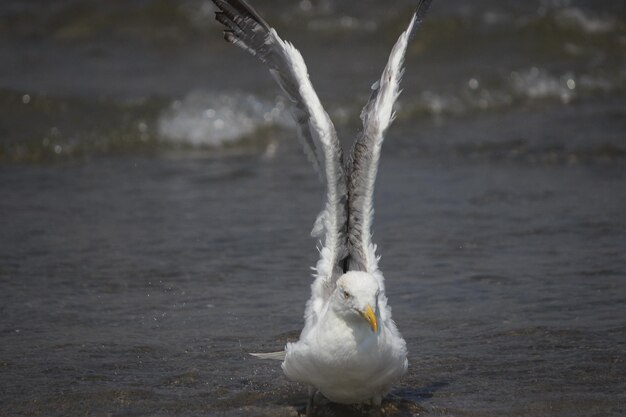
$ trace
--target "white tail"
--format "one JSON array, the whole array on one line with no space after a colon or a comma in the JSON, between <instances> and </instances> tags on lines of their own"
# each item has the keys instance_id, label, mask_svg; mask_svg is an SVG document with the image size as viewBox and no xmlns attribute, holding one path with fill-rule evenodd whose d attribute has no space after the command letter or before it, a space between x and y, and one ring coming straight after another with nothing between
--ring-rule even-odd
<instances>
[{"instance_id":1,"label":"white tail","mask_svg":"<svg viewBox=\"0 0 626 417\"><path fill-rule=\"evenodd\" d=\"M286 352L284 350L282 351L263 353L251 353L249 354L260 359L267 360L277 360L284 361Z\"/></svg>"}]
</instances>

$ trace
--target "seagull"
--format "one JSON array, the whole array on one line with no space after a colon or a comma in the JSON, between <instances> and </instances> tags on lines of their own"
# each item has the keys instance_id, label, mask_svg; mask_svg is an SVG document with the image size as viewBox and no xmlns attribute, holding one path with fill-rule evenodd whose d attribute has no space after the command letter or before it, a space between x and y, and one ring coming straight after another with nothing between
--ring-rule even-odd
<instances>
[{"instance_id":1,"label":"seagull","mask_svg":"<svg viewBox=\"0 0 626 417\"><path fill-rule=\"evenodd\" d=\"M306 153L325 183L325 201L311 233L319 242L320 257L315 267L310 299L306 303L303 329L297 342L289 343L279 352L252 354L262 359L282 359L282 368L288 379L309 385L309 407L318 392L332 402L347 404L364 404L379 405L392 386L408 370L407 347L393 320L385 291L384 277L378 266L377 246L372 242L373 203L374 185L385 132L395 118L393 106L400 93L399 84L403 74L403 64L408 44L423 20L431 0L419 0L407 28L395 43L381 77L371 86L371 95L361 114L363 129L355 141L349 157L345 160L334 126L312 86L305 63L299 51L290 43L286 41L244 0L212 0L217 7L216 20L225 26L224 34L225 40L243 49L263 62L291 102L298 133Z\"/></svg>"}]
</instances>

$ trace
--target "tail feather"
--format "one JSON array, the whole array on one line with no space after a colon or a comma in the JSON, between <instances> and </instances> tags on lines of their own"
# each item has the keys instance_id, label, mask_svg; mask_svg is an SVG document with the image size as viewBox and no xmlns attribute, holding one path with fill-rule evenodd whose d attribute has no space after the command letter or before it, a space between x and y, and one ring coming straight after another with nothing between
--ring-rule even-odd
<instances>
[{"instance_id":1,"label":"tail feather","mask_svg":"<svg viewBox=\"0 0 626 417\"><path fill-rule=\"evenodd\" d=\"M260 353L249 353L250 355L260 359L267 360L277 360L284 361L286 352L283 350L281 351L274 352Z\"/></svg>"}]
</instances>

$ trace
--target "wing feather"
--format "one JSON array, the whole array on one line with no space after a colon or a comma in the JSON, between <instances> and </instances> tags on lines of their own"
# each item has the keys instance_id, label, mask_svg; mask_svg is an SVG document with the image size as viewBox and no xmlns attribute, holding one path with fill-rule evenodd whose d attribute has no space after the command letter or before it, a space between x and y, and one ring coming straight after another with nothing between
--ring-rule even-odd
<instances>
[{"instance_id":1,"label":"wing feather","mask_svg":"<svg viewBox=\"0 0 626 417\"><path fill-rule=\"evenodd\" d=\"M401 91L399 87L403 72L403 65L408 43L421 23L432 0L421 0L414 13L407 29L401 35L392 49L389 59L380 79L373 84L370 98L362 112L363 131L355 142L350 157L348 170L349 174L348 188L350 209L348 238L349 260L349 269L365 271L374 274L378 272L378 258L376 254L376 246L372 242L371 226L374 214L373 203L374 186L377 173L381 147L384 140L385 132L395 118L393 106Z\"/></svg>"},{"instance_id":2,"label":"wing feather","mask_svg":"<svg viewBox=\"0 0 626 417\"><path fill-rule=\"evenodd\" d=\"M334 288L336 279L342 274L344 261L347 256L347 182L343 162L343 154L333 125L328 115L322 106L310 82L307 68L299 51L290 43L282 40L279 36L252 7L242 0L212 0L218 9L216 19L226 27L224 34L226 40L243 49L263 62L269 69L271 74L291 101L293 105L293 113L306 153L320 173L326 185L325 203L316 221L312 235L321 240L320 258L315 268L316 278L312 286L312 296L306 309L307 325L315 320Z\"/></svg>"}]
</instances>

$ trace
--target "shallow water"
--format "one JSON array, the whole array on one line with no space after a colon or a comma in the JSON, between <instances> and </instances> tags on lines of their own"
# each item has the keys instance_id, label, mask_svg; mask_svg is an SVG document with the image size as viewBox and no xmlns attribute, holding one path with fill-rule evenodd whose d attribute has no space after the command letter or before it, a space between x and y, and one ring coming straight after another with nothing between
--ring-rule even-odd
<instances>
[{"instance_id":1,"label":"shallow water","mask_svg":"<svg viewBox=\"0 0 626 417\"><path fill-rule=\"evenodd\" d=\"M285 381L278 364L254 360L246 352L276 350L298 335L316 253L309 232L321 203L322 189L295 141L286 104L259 65L222 42L205 2L136 1L124 3L3 1L0 22L0 106L5 116L0 121L0 415L282 416L303 412L307 388ZM384 416L621 416L626 411L626 150L625 27L623 2L471 2L438 2L411 48L398 117L385 143L377 185L375 233L394 317L409 346L410 370L385 404ZM254 3L304 53L314 82L347 144L358 129L358 113L412 4L403 0L387 8L372 2L354 12L348 2L296 3L260 1ZM360 415L360 411L321 404L318 415Z\"/></svg>"}]
</instances>

